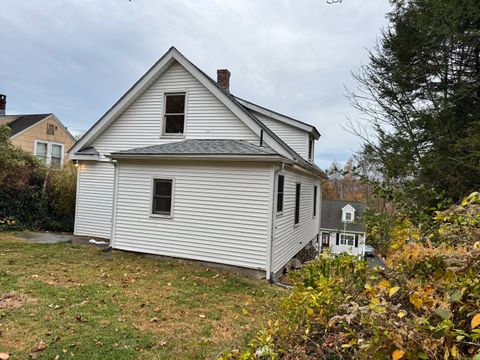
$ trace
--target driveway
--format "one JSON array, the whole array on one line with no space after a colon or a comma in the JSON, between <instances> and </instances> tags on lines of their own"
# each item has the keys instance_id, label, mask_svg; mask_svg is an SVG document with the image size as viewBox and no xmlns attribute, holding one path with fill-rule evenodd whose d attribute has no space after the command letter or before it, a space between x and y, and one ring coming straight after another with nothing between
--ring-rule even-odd
<instances>
[{"instance_id":1,"label":"driveway","mask_svg":"<svg viewBox=\"0 0 480 360\"><path fill-rule=\"evenodd\" d=\"M376 256L367 257L366 259L369 264L371 268L378 267L380 267L385 268L386 266L385 262L378 256L374 255Z\"/></svg>"}]
</instances>

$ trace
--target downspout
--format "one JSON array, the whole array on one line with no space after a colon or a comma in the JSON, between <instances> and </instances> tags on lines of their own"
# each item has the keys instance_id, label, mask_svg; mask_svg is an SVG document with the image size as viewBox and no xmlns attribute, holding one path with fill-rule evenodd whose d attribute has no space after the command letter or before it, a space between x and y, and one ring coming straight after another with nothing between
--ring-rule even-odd
<instances>
[{"instance_id":1,"label":"downspout","mask_svg":"<svg viewBox=\"0 0 480 360\"><path fill-rule=\"evenodd\" d=\"M272 283L276 284L275 277L273 271L273 244L275 236L276 212L275 203L276 205L276 197L278 178L278 174L284 169L285 165L282 161L281 166L274 171L273 181L273 185L272 187L273 191L272 202L272 212L271 231L269 255L270 256L269 263L269 268L267 269L267 273L270 274L269 281Z\"/></svg>"},{"instance_id":2,"label":"downspout","mask_svg":"<svg viewBox=\"0 0 480 360\"><path fill-rule=\"evenodd\" d=\"M113 185L112 206L111 229L110 244L104 251L106 252L112 250L114 247L115 234L116 220L116 212L117 198L118 176L118 162L115 160L109 160L108 162L113 165L114 169L114 181Z\"/></svg>"}]
</instances>

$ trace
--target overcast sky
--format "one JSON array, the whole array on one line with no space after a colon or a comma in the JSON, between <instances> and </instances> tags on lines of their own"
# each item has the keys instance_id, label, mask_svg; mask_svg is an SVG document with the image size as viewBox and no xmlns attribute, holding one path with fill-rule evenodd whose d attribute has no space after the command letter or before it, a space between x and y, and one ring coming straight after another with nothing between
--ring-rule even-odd
<instances>
[{"instance_id":1,"label":"overcast sky","mask_svg":"<svg viewBox=\"0 0 480 360\"><path fill-rule=\"evenodd\" d=\"M360 141L343 129L347 117L357 117L345 98L344 86L355 86L350 73L367 61L367 49L372 48L381 28L386 24L385 15L389 8L388 0L345 0L340 4L328 5L325 0L131 0L33 0L27 1L1 0L0 20L0 93L7 94L7 114L24 113L55 113L72 132L84 132L172 45L214 79L218 68L227 68L232 72L230 91L238 96L315 125L322 135L316 150L316 163L325 169L334 160L343 162L359 147Z\"/></svg>"}]
</instances>

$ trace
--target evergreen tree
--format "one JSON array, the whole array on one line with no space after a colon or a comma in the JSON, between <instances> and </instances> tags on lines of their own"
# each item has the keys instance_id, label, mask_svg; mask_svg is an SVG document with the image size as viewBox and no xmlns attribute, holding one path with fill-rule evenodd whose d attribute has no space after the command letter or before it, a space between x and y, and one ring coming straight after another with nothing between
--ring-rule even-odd
<instances>
[{"instance_id":1,"label":"evergreen tree","mask_svg":"<svg viewBox=\"0 0 480 360\"><path fill-rule=\"evenodd\" d=\"M353 129L366 140L360 155L368 159L385 183L390 185L404 196L399 201L411 202L423 208L433 205L436 194L442 193L454 200L480 187L480 0L391 0L392 10L388 15L389 25L383 32L376 48L370 54L369 62L355 76L359 86L358 90L350 95L353 105L365 114L373 129L367 136L359 126Z\"/></svg>"}]
</instances>

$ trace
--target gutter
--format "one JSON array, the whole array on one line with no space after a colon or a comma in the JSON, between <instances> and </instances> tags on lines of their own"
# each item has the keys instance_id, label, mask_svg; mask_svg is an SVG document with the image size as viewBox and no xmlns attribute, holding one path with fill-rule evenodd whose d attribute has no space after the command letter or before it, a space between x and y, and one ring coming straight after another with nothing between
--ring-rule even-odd
<instances>
[{"instance_id":1,"label":"gutter","mask_svg":"<svg viewBox=\"0 0 480 360\"><path fill-rule=\"evenodd\" d=\"M261 155L257 156L241 155L220 155L203 154L183 155L167 154L169 155L161 154L154 154L150 155L144 154L127 154L114 153L105 156L112 159L116 159L149 160L212 160L235 161L269 161L277 162L279 161L284 162L293 163L292 161L283 157L275 155L271 156L267 156Z\"/></svg>"}]
</instances>

